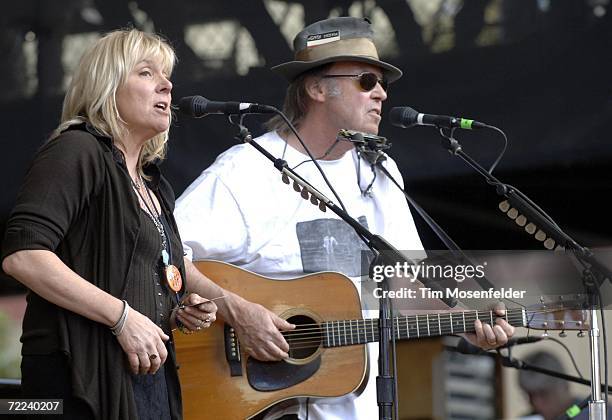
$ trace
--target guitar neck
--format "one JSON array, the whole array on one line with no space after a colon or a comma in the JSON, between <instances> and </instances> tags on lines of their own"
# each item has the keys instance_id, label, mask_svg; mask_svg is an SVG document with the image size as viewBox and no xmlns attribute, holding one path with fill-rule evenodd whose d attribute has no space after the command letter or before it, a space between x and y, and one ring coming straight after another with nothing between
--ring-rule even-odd
<instances>
[{"instance_id":1,"label":"guitar neck","mask_svg":"<svg viewBox=\"0 0 612 420\"><path fill-rule=\"evenodd\" d=\"M526 312L523 308L507 309L505 316L500 316L491 311L444 312L394 317L389 320L394 331L396 339L412 339L475 332L474 323L476 319L494 325L496 318L504 318L510 325L523 327L527 325ZM336 347L376 342L379 338L379 319L361 319L357 320L347 320L327 321L322 323L323 347Z\"/></svg>"}]
</instances>

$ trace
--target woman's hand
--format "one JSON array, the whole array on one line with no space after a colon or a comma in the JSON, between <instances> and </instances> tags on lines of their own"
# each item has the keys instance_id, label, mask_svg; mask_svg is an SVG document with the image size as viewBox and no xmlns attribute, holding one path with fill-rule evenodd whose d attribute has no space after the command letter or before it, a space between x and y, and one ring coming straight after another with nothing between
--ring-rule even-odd
<instances>
[{"instance_id":1,"label":"woman's hand","mask_svg":"<svg viewBox=\"0 0 612 420\"><path fill-rule=\"evenodd\" d=\"M215 303L195 293L190 293L182 302L182 304L176 312L176 317L188 330L195 331L199 331L203 328L208 328L216 319L217 307Z\"/></svg>"},{"instance_id":2,"label":"woman's hand","mask_svg":"<svg viewBox=\"0 0 612 420\"><path fill-rule=\"evenodd\" d=\"M135 374L154 374L166 360L167 356L167 351L164 342L170 339L166 333L148 318L140 313L130 308L124 329L116 338L127 356L131 371Z\"/></svg>"}]
</instances>

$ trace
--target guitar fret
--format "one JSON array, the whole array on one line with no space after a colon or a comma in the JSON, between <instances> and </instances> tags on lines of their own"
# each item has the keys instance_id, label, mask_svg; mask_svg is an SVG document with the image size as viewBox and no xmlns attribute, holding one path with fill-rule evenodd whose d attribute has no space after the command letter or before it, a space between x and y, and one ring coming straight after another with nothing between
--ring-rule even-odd
<instances>
[{"instance_id":1,"label":"guitar fret","mask_svg":"<svg viewBox=\"0 0 612 420\"><path fill-rule=\"evenodd\" d=\"M489 311L490 319L490 323L491 321L490 325L492 326L494 325L493 316L493 311Z\"/></svg>"},{"instance_id":2,"label":"guitar fret","mask_svg":"<svg viewBox=\"0 0 612 420\"><path fill-rule=\"evenodd\" d=\"M400 331L399 321L399 317L395 317L396 325L396 330L395 328L396 334L395 332L395 337L400 338L401 338Z\"/></svg>"},{"instance_id":3,"label":"guitar fret","mask_svg":"<svg viewBox=\"0 0 612 420\"><path fill-rule=\"evenodd\" d=\"M419 314L415 315L416 319L416 324L417 334L417 338L420 337L419 325L418 320L418 315Z\"/></svg>"},{"instance_id":4,"label":"guitar fret","mask_svg":"<svg viewBox=\"0 0 612 420\"><path fill-rule=\"evenodd\" d=\"M346 321L344 320L342 321L343 325L344 340L344 344L345 346L348 342L347 340L346 329Z\"/></svg>"},{"instance_id":5,"label":"guitar fret","mask_svg":"<svg viewBox=\"0 0 612 420\"><path fill-rule=\"evenodd\" d=\"M427 313L426 315L427 331L427 335L430 336L431 336L430 329L429 318Z\"/></svg>"},{"instance_id":6,"label":"guitar fret","mask_svg":"<svg viewBox=\"0 0 612 420\"><path fill-rule=\"evenodd\" d=\"M371 341L375 341L374 336L375 336L374 333L374 325L373 320L370 320L371 334L372 336Z\"/></svg>"},{"instance_id":7,"label":"guitar fret","mask_svg":"<svg viewBox=\"0 0 612 420\"><path fill-rule=\"evenodd\" d=\"M463 332L464 332L468 331L466 329L465 316L465 312L462 312L463 326Z\"/></svg>"},{"instance_id":8,"label":"guitar fret","mask_svg":"<svg viewBox=\"0 0 612 420\"><path fill-rule=\"evenodd\" d=\"M451 334L454 334L453 324L452 313L449 313L450 325L451 330Z\"/></svg>"},{"instance_id":9,"label":"guitar fret","mask_svg":"<svg viewBox=\"0 0 612 420\"><path fill-rule=\"evenodd\" d=\"M368 340L365 335L365 321L357 321L357 325L362 324L363 324L363 326L359 325L361 326L357 327L357 340L361 343L367 343L368 341ZM359 335L361 332L361 328L363 328L363 341L361 341L361 336Z\"/></svg>"},{"instance_id":10,"label":"guitar fret","mask_svg":"<svg viewBox=\"0 0 612 420\"><path fill-rule=\"evenodd\" d=\"M363 343L367 343L368 342L367 337L367 329L365 320L361 320L363 321L360 323L364 324L362 325L364 333Z\"/></svg>"},{"instance_id":11,"label":"guitar fret","mask_svg":"<svg viewBox=\"0 0 612 420\"><path fill-rule=\"evenodd\" d=\"M410 338L409 323L409 319L407 315L405 316L406 326L406 331L407 337L405 338Z\"/></svg>"},{"instance_id":12,"label":"guitar fret","mask_svg":"<svg viewBox=\"0 0 612 420\"><path fill-rule=\"evenodd\" d=\"M438 318L438 331L439 335L442 335L441 325L440 318L440 313L437 314Z\"/></svg>"},{"instance_id":13,"label":"guitar fret","mask_svg":"<svg viewBox=\"0 0 612 420\"><path fill-rule=\"evenodd\" d=\"M333 342L334 346L336 346L336 328L334 324L336 323L333 320L332 322L332 327L333 337L334 341Z\"/></svg>"},{"instance_id":14,"label":"guitar fret","mask_svg":"<svg viewBox=\"0 0 612 420\"><path fill-rule=\"evenodd\" d=\"M332 327L333 341L333 345L335 348L338 344L339 338L339 332L337 329L337 322L339 321L332 321Z\"/></svg>"}]
</instances>

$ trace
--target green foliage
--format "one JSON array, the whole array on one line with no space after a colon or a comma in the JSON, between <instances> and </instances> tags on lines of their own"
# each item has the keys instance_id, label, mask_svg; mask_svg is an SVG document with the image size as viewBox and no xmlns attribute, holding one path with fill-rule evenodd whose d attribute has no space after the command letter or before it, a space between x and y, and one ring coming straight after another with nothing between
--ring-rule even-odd
<instances>
[{"instance_id":1,"label":"green foliage","mask_svg":"<svg viewBox=\"0 0 612 420\"><path fill-rule=\"evenodd\" d=\"M8 317L5 313L0 310L0 377L11 378L20 378L21 344L19 340L21 332L21 325Z\"/></svg>"}]
</instances>

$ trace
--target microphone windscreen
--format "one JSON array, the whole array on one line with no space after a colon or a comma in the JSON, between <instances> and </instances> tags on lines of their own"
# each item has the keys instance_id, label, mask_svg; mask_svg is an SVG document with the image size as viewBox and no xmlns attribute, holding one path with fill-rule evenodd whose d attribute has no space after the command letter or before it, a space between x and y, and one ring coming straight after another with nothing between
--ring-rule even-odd
<instances>
[{"instance_id":1,"label":"microphone windscreen","mask_svg":"<svg viewBox=\"0 0 612 420\"><path fill-rule=\"evenodd\" d=\"M392 125L403 128L407 128L415 125L418 117L418 112L412 108L408 107L395 107L390 110L389 118Z\"/></svg>"},{"instance_id":2,"label":"microphone windscreen","mask_svg":"<svg viewBox=\"0 0 612 420\"><path fill-rule=\"evenodd\" d=\"M179 100L179 111L184 114L189 116L196 117L202 116L206 113L205 109L208 101L207 99L198 95L192 96L184 97Z\"/></svg>"}]
</instances>

